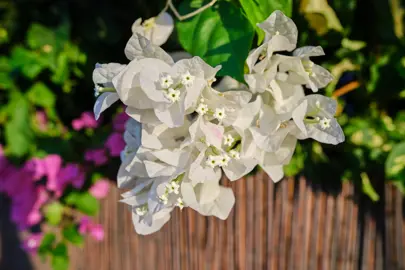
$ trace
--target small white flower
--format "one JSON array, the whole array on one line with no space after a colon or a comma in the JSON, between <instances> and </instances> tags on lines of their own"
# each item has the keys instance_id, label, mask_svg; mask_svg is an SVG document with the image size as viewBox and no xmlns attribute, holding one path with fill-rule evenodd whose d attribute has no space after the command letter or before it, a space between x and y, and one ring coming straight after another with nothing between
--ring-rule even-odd
<instances>
[{"instance_id":1,"label":"small white flower","mask_svg":"<svg viewBox=\"0 0 405 270\"><path fill-rule=\"evenodd\" d=\"M179 194L179 190L180 186L174 181L171 182L167 184L166 183L166 187L169 193L172 193Z\"/></svg>"},{"instance_id":2,"label":"small white flower","mask_svg":"<svg viewBox=\"0 0 405 270\"><path fill-rule=\"evenodd\" d=\"M231 158L226 154L222 154L224 155L220 156L219 161L219 166L227 166Z\"/></svg>"},{"instance_id":3,"label":"small white flower","mask_svg":"<svg viewBox=\"0 0 405 270\"><path fill-rule=\"evenodd\" d=\"M168 195L166 194L164 194L159 197L159 198L164 205L168 204Z\"/></svg>"},{"instance_id":4,"label":"small white flower","mask_svg":"<svg viewBox=\"0 0 405 270\"><path fill-rule=\"evenodd\" d=\"M186 87L190 87L193 83L195 78L195 76L191 75L188 70L186 73L181 76L182 81L181 81L183 85L188 86Z\"/></svg>"},{"instance_id":5,"label":"small white flower","mask_svg":"<svg viewBox=\"0 0 405 270\"><path fill-rule=\"evenodd\" d=\"M324 130L330 127L330 125L331 119L326 118L322 118L320 121L321 128Z\"/></svg>"},{"instance_id":6,"label":"small white flower","mask_svg":"<svg viewBox=\"0 0 405 270\"><path fill-rule=\"evenodd\" d=\"M180 197L177 199L176 206L177 206L181 209L185 208L184 207L184 202L183 201Z\"/></svg>"},{"instance_id":7,"label":"small white flower","mask_svg":"<svg viewBox=\"0 0 405 270\"><path fill-rule=\"evenodd\" d=\"M103 88L103 87L100 86L96 84L94 89L95 93L94 92L95 97L98 97L100 95Z\"/></svg>"},{"instance_id":8,"label":"small white flower","mask_svg":"<svg viewBox=\"0 0 405 270\"><path fill-rule=\"evenodd\" d=\"M321 106L320 102L318 99L315 104L317 108L320 108Z\"/></svg>"},{"instance_id":9,"label":"small white flower","mask_svg":"<svg viewBox=\"0 0 405 270\"><path fill-rule=\"evenodd\" d=\"M166 91L165 95L171 102L175 102L179 100L180 98L180 93L182 93L178 90L172 89L174 88L169 88L167 92Z\"/></svg>"},{"instance_id":10,"label":"small white flower","mask_svg":"<svg viewBox=\"0 0 405 270\"><path fill-rule=\"evenodd\" d=\"M140 206L142 207L137 207L135 210L137 215L142 216L144 216L147 212L148 210L146 206Z\"/></svg>"},{"instance_id":11,"label":"small white flower","mask_svg":"<svg viewBox=\"0 0 405 270\"><path fill-rule=\"evenodd\" d=\"M216 108L214 115L214 117L220 121L224 119L226 117L225 110L224 108Z\"/></svg>"},{"instance_id":12,"label":"small white flower","mask_svg":"<svg viewBox=\"0 0 405 270\"><path fill-rule=\"evenodd\" d=\"M219 165L218 158L218 156L209 155L207 160L206 163L206 164L212 168L214 168Z\"/></svg>"},{"instance_id":13,"label":"small white flower","mask_svg":"<svg viewBox=\"0 0 405 270\"><path fill-rule=\"evenodd\" d=\"M197 111L197 113L201 115L205 115L208 111L208 105L203 103L200 103L196 111Z\"/></svg>"},{"instance_id":14,"label":"small white flower","mask_svg":"<svg viewBox=\"0 0 405 270\"><path fill-rule=\"evenodd\" d=\"M235 140L232 136L233 135L229 134L225 136L224 139L224 144L228 146L232 146L232 145Z\"/></svg>"},{"instance_id":15,"label":"small white flower","mask_svg":"<svg viewBox=\"0 0 405 270\"><path fill-rule=\"evenodd\" d=\"M173 80L171 76L169 75L165 76L164 76L160 78L160 81L161 87L166 89L170 87L171 85L172 87L173 81Z\"/></svg>"},{"instance_id":16,"label":"small white flower","mask_svg":"<svg viewBox=\"0 0 405 270\"><path fill-rule=\"evenodd\" d=\"M238 160L240 159L240 154L239 152L235 150L231 150L229 153L232 158Z\"/></svg>"}]
</instances>

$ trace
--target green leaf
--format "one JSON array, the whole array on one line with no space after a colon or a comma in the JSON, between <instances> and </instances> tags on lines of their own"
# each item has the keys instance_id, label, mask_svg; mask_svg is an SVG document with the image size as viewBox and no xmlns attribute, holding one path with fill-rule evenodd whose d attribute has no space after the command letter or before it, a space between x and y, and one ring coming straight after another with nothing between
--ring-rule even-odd
<instances>
[{"instance_id":1,"label":"green leaf","mask_svg":"<svg viewBox=\"0 0 405 270\"><path fill-rule=\"evenodd\" d=\"M45 260L47 254L51 252L53 247L54 241L55 243L56 238L55 234L51 233L46 233L48 234L45 234L40 245L38 249L38 255L42 258L40 259Z\"/></svg>"},{"instance_id":2,"label":"green leaf","mask_svg":"<svg viewBox=\"0 0 405 270\"><path fill-rule=\"evenodd\" d=\"M32 79L39 75L39 74L48 64L42 60L39 53L32 52L20 46L15 46L12 51L10 63L13 68L20 69L21 71L27 78Z\"/></svg>"},{"instance_id":3,"label":"green leaf","mask_svg":"<svg viewBox=\"0 0 405 270\"><path fill-rule=\"evenodd\" d=\"M33 140L33 134L32 130L30 126L30 120L29 103L21 94L17 92L13 92L11 96L11 101L9 105L9 114L11 119L5 124L5 137L7 148L8 153L12 155L17 157L21 157L28 153L32 144Z\"/></svg>"},{"instance_id":4,"label":"green leaf","mask_svg":"<svg viewBox=\"0 0 405 270\"><path fill-rule=\"evenodd\" d=\"M0 57L0 89L8 89L13 87L14 85L13 79L10 73L11 73L12 69L9 58L4 57Z\"/></svg>"},{"instance_id":5,"label":"green leaf","mask_svg":"<svg viewBox=\"0 0 405 270\"><path fill-rule=\"evenodd\" d=\"M61 222L63 215L63 205L58 202L54 202L50 204L49 204L44 208L45 216L48 222L51 224L56 226L57 225Z\"/></svg>"},{"instance_id":6,"label":"green leaf","mask_svg":"<svg viewBox=\"0 0 405 270\"><path fill-rule=\"evenodd\" d=\"M28 31L27 36L27 42L30 48L33 49L37 49L41 48L46 45L48 45L54 47L55 43L55 34L51 29L47 28L46 27L36 23L33 23Z\"/></svg>"},{"instance_id":7,"label":"green leaf","mask_svg":"<svg viewBox=\"0 0 405 270\"><path fill-rule=\"evenodd\" d=\"M258 44L260 44L264 39L264 31L257 27L257 23L259 23L265 20L265 16L261 9L255 1L249 0L240 0L240 3L247 18L251 24L255 29L258 35Z\"/></svg>"},{"instance_id":8,"label":"green leaf","mask_svg":"<svg viewBox=\"0 0 405 270\"><path fill-rule=\"evenodd\" d=\"M62 52L58 57L56 63L56 68L52 77L52 81L55 83L59 84L63 84L69 77L68 57L66 53Z\"/></svg>"},{"instance_id":9,"label":"green leaf","mask_svg":"<svg viewBox=\"0 0 405 270\"><path fill-rule=\"evenodd\" d=\"M67 270L69 265L69 260L68 256L67 249L66 245L63 243L59 243L52 252L52 259L51 263L53 270Z\"/></svg>"},{"instance_id":10,"label":"green leaf","mask_svg":"<svg viewBox=\"0 0 405 270\"><path fill-rule=\"evenodd\" d=\"M405 172L405 142L395 145L392 149L392 150L388 156L388 157L385 164L385 168L386 176L390 178L394 178L399 176L400 174Z\"/></svg>"},{"instance_id":11,"label":"green leaf","mask_svg":"<svg viewBox=\"0 0 405 270\"><path fill-rule=\"evenodd\" d=\"M369 93L373 92L377 89L377 85L380 79L381 75L381 69L385 67L389 62L392 55L388 53L376 59L375 63L373 63L370 67L370 79L367 84L367 89Z\"/></svg>"},{"instance_id":12,"label":"green leaf","mask_svg":"<svg viewBox=\"0 0 405 270\"><path fill-rule=\"evenodd\" d=\"M184 49L193 55L197 55L204 59L207 63L213 66L221 64L222 68L217 75L221 76L228 75L243 82L244 64L251 46L254 31L249 22L243 15L240 9L234 5L224 1L220 1L217 6L210 8L186 21L178 22L176 26L178 31L179 40ZM192 10L189 1L184 1L180 7L180 13L185 14Z\"/></svg>"},{"instance_id":13,"label":"green leaf","mask_svg":"<svg viewBox=\"0 0 405 270\"><path fill-rule=\"evenodd\" d=\"M258 45L262 42L264 38L264 33L258 26L257 28L257 23L261 23L267 18L268 18L273 11L278 10L282 11L285 15L290 17L292 14L292 0L239 0L240 3L248 19L251 24L255 29L258 35Z\"/></svg>"},{"instance_id":14,"label":"green leaf","mask_svg":"<svg viewBox=\"0 0 405 270\"><path fill-rule=\"evenodd\" d=\"M79 47L73 44L67 43L64 48L65 51L64 51L67 55L69 59L70 62L75 63L83 64L86 62L87 58L86 54L82 53L79 48Z\"/></svg>"},{"instance_id":15,"label":"green leaf","mask_svg":"<svg viewBox=\"0 0 405 270\"><path fill-rule=\"evenodd\" d=\"M99 210L99 204L98 200L88 193L89 192L82 193L74 191L67 195L65 199L65 200L67 204L75 206L77 209L87 215L93 216L96 215Z\"/></svg>"},{"instance_id":16,"label":"green leaf","mask_svg":"<svg viewBox=\"0 0 405 270\"><path fill-rule=\"evenodd\" d=\"M360 175L362 182L362 189L365 194L369 196L371 200L375 202L379 200L380 197L371 184L370 180L368 176L365 172L362 172Z\"/></svg>"},{"instance_id":17,"label":"green leaf","mask_svg":"<svg viewBox=\"0 0 405 270\"><path fill-rule=\"evenodd\" d=\"M55 104L55 96L51 90L43 83L39 82L35 84L27 91L27 96L30 101L36 105L46 108L50 108L54 106Z\"/></svg>"},{"instance_id":18,"label":"green leaf","mask_svg":"<svg viewBox=\"0 0 405 270\"><path fill-rule=\"evenodd\" d=\"M263 13L265 18L266 19L273 11L278 10L282 11L286 16L291 17L292 15L293 4L293 0L252 0L257 2Z\"/></svg>"},{"instance_id":19,"label":"green leaf","mask_svg":"<svg viewBox=\"0 0 405 270\"><path fill-rule=\"evenodd\" d=\"M73 225L71 225L63 229L63 235L66 240L76 245L81 246L83 245L84 240L83 236L79 233L77 227Z\"/></svg>"}]
</instances>

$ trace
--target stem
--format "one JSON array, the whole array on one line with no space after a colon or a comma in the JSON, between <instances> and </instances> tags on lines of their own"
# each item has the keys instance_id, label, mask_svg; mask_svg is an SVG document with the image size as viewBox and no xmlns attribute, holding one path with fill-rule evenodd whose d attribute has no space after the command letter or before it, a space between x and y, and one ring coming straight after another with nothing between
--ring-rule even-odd
<instances>
[{"instance_id":1,"label":"stem","mask_svg":"<svg viewBox=\"0 0 405 270\"><path fill-rule=\"evenodd\" d=\"M354 90L360 86L360 83L358 81L354 81L336 90L332 95L332 97L336 99L337 98L345 94Z\"/></svg>"},{"instance_id":2,"label":"stem","mask_svg":"<svg viewBox=\"0 0 405 270\"><path fill-rule=\"evenodd\" d=\"M173 12L175 16L176 16L178 20L182 21L192 17L202 12L212 6L217 2L217 0L213 0L207 4L203 6L192 12L185 15L180 15L176 8L175 7L172 2L172 0L168 0L166 5L168 5Z\"/></svg>"},{"instance_id":3,"label":"stem","mask_svg":"<svg viewBox=\"0 0 405 270\"><path fill-rule=\"evenodd\" d=\"M305 120L304 118L304 123L311 124L315 124L320 122L314 119L310 119L306 118Z\"/></svg>"},{"instance_id":4,"label":"stem","mask_svg":"<svg viewBox=\"0 0 405 270\"><path fill-rule=\"evenodd\" d=\"M162 14L168 10L169 6L169 4L170 0L167 0L164 8L163 9L157 16L158 17Z\"/></svg>"},{"instance_id":5,"label":"stem","mask_svg":"<svg viewBox=\"0 0 405 270\"><path fill-rule=\"evenodd\" d=\"M100 93L111 92L116 92L115 88L111 87L102 87L98 89L99 94Z\"/></svg>"}]
</instances>

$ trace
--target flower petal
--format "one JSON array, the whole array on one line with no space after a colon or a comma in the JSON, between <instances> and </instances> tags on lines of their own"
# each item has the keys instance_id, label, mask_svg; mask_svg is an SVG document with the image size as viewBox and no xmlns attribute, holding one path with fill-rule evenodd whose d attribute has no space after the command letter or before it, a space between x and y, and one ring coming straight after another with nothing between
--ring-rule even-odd
<instances>
[{"instance_id":1,"label":"flower petal","mask_svg":"<svg viewBox=\"0 0 405 270\"><path fill-rule=\"evenodd\" d=\"M146 222L142 221L140 217L134 213L132 214L132 218L134 225L135 230L138 234L143 235L148 235L153 233L159 230L169 221L170 217L170 211L169 213L165 213L165 215L158 218L153 218L151 223L149 226Z\"/></svg>"},{"instance_id":2,"label":"flower petal","mask_svg":"<svg viewBox=\"0 0 405 270\"><path fill-rule=\"evenodd\" d=\"M130 39L127 44L124 51L126 56L129 60L139 60L145 58L156 58L161 60L165 62L170 65L174 63L173 59L162 49L158 46L153 44L146 38L139 33L135 33Z\"/></svg>"},{"instance_id":3,"label":"flower petal","mask_svg":"<svg viewBox=\"0 0 405 270\"><path fill-rule=\"evenodd\" d=\"M294 50L293 55L293 56L304 57L322 56L325 55L325 54L321 46L305 46Z\"/></svg>"},{"instance_id":4,"label":"flower petal","mask_svg":"<svg viewBox=\"0 0 405 270\"><path fill-rule=\"evenodd\" d=\"M155 125L161 124L161 121L157 118L155 113L153 109L143 109L145 110L138 109L131 107L127 107L126 109L126 113L135 120L139 122L144 124Z\"/></svg>"},{"instance_id":5,"label":"flower petal","mask_svg":"<svg viewBox=\"0 0 405 270\"><path fill-rule=\"evenodd\" d=\"M230 181L234 181L239 179L243 177L254 169L254 168L258 163L256 160L252 159L239 159L241 160L232 159L228 164L227 166L223 167L222 168L225 174Z\"/></svg>"},{"instance_id":6,"label":"flower petal","mask_svg":"<svg viewBox=\"0 0 405 270\"><path fill-rule=\"evenodd\" d=\"M158 46L160 46L166 42L171 34L172 34L174 28L174 24L173 19L168 12L162 12L157 18L156 16L155 25L152 30L151 41L152 43Z\"/></svg>"},{"instance_id":7,"label":"flower petal","mask_svg":"<svg viewBox=\"0 0 405 270\"><path fill-rule=\"evenodd\" d=\"M107 64L97 64L96 67L93 72L93 82L96 84L106 84L111 83L112 79L121 72L123 68L127 65L124 65L116 63L109 63Z\"/></svg>"},{"instance_id":8,"label":"flower petal","mask_svg":"<svg viewBox=\"0 0 405 270\"><path fill-rule=\"evenodd\" d=\"M291 44L295 47L297 42L298 30L294 22L290 18L286 16L280 11L276 10L263 22L258 24L258 27L265 31L266 35L265 40L266 41L270 40L273 36L281 35L287 38Z\"/></svg>"},{"instance_id":9,"label":"flower petal","mask_svg":"<svg viewBox=\"0 0 405 270\"><path fill-rule=\"evenodd\" d=\"M167 110L163 110L155 109L154 111L156 116L162 123L166 124L169 128L179 127L183 125L185 116L184 109L184 103L180 101L176 102L175 102L170 106L169 106Z\"/></svg>"}]
</instances>

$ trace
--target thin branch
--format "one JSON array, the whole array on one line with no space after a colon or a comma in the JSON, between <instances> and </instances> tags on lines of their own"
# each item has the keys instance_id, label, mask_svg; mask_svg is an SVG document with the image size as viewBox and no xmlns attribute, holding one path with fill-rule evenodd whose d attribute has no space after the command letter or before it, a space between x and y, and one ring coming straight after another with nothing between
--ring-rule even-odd
<instances>
[{"instance_id":1,"label":"thin branch","mask_svg":"<svg viewBox=\"0 0 405 270\"><path fill-rule=\"evenodd\" d=\"M180 15L176 8L175 7L172 2L172 0L168 0L167 3L170 8L173 12L175 16L176 16L178 20L182 21L192 17L200 13L214 5L217 1L218 0L213 0L207 4L203 6L192 12L185 15Z\"/></svg>"},{"instance_id":2,"label":"thin branch","mask_svg":"<svg viewBox=\"0 0 405 270\"><path fill-rule=\"evenodd\" d=\"M342 87L333 92L332 97L336 99L337 98L345 94L354 90L360 86L360 83L358 81L354 81L350 83L346 85L345 85Z\"/></svg>"},{"instance_id":3,"label":"thin branch","mask_svg":"<svg viewBox=\"0 0 405 270\"><path fill-rule=\"evenodd\" d=\"M167 0L164 8L163 9L156 17L158 17L162 14L168 10L169 6L169 4L170 0Z\"/></svg>"}]
</instances>

